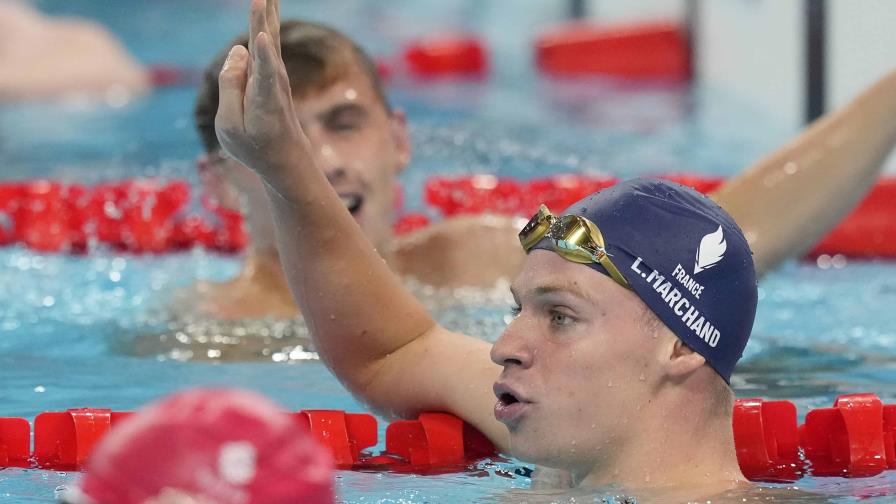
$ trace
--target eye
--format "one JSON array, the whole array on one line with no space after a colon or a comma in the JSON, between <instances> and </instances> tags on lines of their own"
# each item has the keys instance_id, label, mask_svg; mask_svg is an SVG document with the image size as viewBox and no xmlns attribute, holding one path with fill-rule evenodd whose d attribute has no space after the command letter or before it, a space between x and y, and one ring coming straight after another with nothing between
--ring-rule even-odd
<instances>
[{"instance_id":1,"label":"eye","mask_svg":"<svg viewBox=\"0 0 896 504\"><path fill-rule=\"evenodd\" d=\"M551 324L555 326L562 327L567 326L573 323L574 319L570 316L560 312L556 310L551 310Z\"/></svg>"},{"instance_id":2,"label":"eye","mask_svg":"<svg viewBox=\"0 0 896 504\"><path fill-rule=\"evenodd\" d=\"M346 121L333 121L328 124L328 129L335 132L348 132L353 131L359 129L359 124L354 121Z\"/></svg>"},{"instance_id":3,"label":"eye","mask_svg":"<svg viewBox=\"0 0 896 504\"><path fill-rule=\"evenodd\" d=\"M331 111L325 118L323 122L327 130L336 133L344 133L357 131L362 129L367 120L368 116L365 110L355 105L350 105L346 106L340 106Z\"/></svg>"},{"instance_id":4,"label":"eye","mask_svg":"<svg viewBox=\"0 0 896 504\"><path fill-rule=\"evenodd\" d=\"M511 305L510 312L511 314L514 318L520 315L522 309L520 305L516 304L512 306Z\"/></svg>"}]
</instances>

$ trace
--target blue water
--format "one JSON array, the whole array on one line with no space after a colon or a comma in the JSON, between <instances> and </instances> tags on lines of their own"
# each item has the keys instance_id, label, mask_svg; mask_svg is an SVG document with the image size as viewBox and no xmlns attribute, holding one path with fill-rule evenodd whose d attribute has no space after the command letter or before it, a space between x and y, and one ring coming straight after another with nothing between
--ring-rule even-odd
<instances>
[{"instance_id":1,"label":"blue water","mask_svg":"<svg viewBox=\"0 0 896 504\"><path fill-rule=\"evenodd\" d=\"M637 85L608 81L568 83L539 79L530 69L529 42L535 32L560 14L534 0L508 12L501 1L413 2L320 1L284 4L284 16L301 15L342 27L379 55L393 54L404 40L438 27L468 28L484 33L495 50L493 77L483 83L415 83L400 78L392 83L390 95L409 115L415 148L413 165L402 175L408 208L419 209L421 183L434 173L485 172L522 177L573 171L618 175L687 171L716 174L733 174L793 134L723 90L696 89L660 83ZM158 323L159 312L175 290L201 279L226 279L238 271L240 258L194 252L156 257L118 256L106 250L87 257L38 255L19 247L0 250L0 415L33 418L38 412L85 405L127 410L188 385L233 385L261 391L291 409L314 408L364 410L319 363L251 363L182 362L161 356L132 357L127 350L129 340ZM792 261L763 280L755 331L744 362L732 382L739 395L794 400L802 416L811 408L828 406L839 393L871 391L892 404L896 396L896 264L850 261L845 267L824 269L810 263ZM191 123L194 88L163 89L120 108L72 103L8 105L0 107L0 163L3 180L45 176L89 182L142 175L159 175L196 180L193 162L201 149ZM49 1L35 2L52 13L86 15L107 24L142 61L199 67L244 26L244 2L157 0L153 2ZM494 475L524 464L513 462L488 470L492 476L447 475L433 477L340 473L336 484L341 498L348 502L487 502L517 499L506 492L529 486L526 478ZM458 294L455 304L439 311L438 318L454 328L496 338L506 312L506 295ZM54 486L71 481L74 475L39 471L1 470L0 499L4 502L51 502ZM799 485L827 495L835 502L854 502L858 496L886 495L896 484L895 477L889 473L867 480L806 479ZM875 497L870 502L890 502L889 497Z\"/></svg>"}]
</instances>

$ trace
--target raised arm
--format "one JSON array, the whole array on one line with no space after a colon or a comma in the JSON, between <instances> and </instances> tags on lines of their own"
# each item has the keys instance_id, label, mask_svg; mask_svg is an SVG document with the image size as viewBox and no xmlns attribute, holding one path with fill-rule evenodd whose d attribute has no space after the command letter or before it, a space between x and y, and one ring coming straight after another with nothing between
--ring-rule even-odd
<instances>
[{"instance_id":1,"label":"raised arm","mask_svg":"<svg viewBox=\"0 0 896 504\"><path fill-rule=\"evenodd\" d=\"M733 216L743 230L751 245L757 270L760 274L768 271L787 258L804 253L841 220L861 199L875 180L886 157L896 142L896 72L891 72L846 106L819 119L795 139L728 181L712 197Z\"/></svg>"},{"instance_id":2,"label":"raised arm","mask_svg":"<svg viewBox=\"0 0 896 504\"><path fill-rule=\"evenodd\" d=\"M288 77L279 54L279 6L276 0L253 0L251 8L249 49L234 46L220 75L220 103L215 126L222 147L239 161L258 172L266 184L275 219L281 260L294 296L309 327L322 360L351 391L378 410L405 416L423 410L441 410L453 413L473 424L500 446L506 446L507 429L492 416L495 399L490 389L501 369L489 360L490 345L480 340L452 333L439 326L389 269L371 245L314 162L309 143L293 111Z\"/></svg>"}]
</instances>

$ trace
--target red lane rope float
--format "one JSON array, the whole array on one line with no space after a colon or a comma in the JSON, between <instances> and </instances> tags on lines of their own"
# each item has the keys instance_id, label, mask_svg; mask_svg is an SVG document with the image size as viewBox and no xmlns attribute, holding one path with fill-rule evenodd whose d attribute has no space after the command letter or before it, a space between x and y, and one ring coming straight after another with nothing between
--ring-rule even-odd
<instances>
[{"instance_id":1,"label":"red lane rope float","mask_svg":"<svg viewBox=\"0 0 896 504\"><path fill-rule=\"evenodd\" d=\"M814 258L824 255L832 255L841 254L848 257L863 258L883 257L888 258L896 258L896 177L880 178L869 193L851 213L830 233L810 251L809 257Z\"/></svg>"},{"instance_id":2,"label":"red lane rope float","mask_svg":"<svg viewBox=\"0 0 896 504\"><path fill-rule=\"evenodd\" d=\"M484 77L488 71L488 51L484 42L477 36L470 34L449 34L433 35L409 43L404 47L402 57L407 69L411 75L422 78L449 77Z\"/></svg>"},{"instance_id":3,"label":"red lane rope float","mask_svg":"<svg viewBox=\"0 0 896 504\"><path fill-rule=\"evenodd\" d=\"M743 473L748 479L775 482L791 482L799 478L803 468L799 458L799 437L797 427L797 414L796 407L788 401L765 401L761 399L742 399L735 402L732 424L738 461Z\"/></svg>"},{"instance_id":4,"label":"red lane rope float","mask_svg":"<svg viewBox=\"0 0 896 504\"><path fill-rule=\"evenodd\" d=\"M399 217L393 226L393 230L396 235L401 235L408 234L427 227L431 222L427 215L420 213L406 213Z\"/></svg>"},{"instance_id":5,"label":"red lane rope float","mask_svg":"<svg viewBox=\"0 0 896 504\"><path fill-rule=\"evenodd\" d=\"M754 481L787 482L795 481L803 475L847 477L851 478L875 476L887 469L896 469L896 405L883 405L875 394L851 394L838 396L832 408L817 408L807 414L803 425L797 426L795 406L787 401L764 402L760 399L737 400L734 410L733 424L738 461L745 476ZM799 447L803 452L802 459L799 454Z\"/></svg>"},{"instance_id":6,"label":"red lane rope float","mask_svg":"<svg viewBox=\"0 0 896 504\"><path fill-rule=\"evenodd\" d=\"M535 60L540 71L552 76L566 77L588 75L604 75L636 79L663 79L686 80L690 74L687 35L683 27L674 23L650 23L611 27L582 23L571 23L554 28L540 36L535 43Z\"/></svg>"},{"instance_id":7,"label":"red lane rope float","mask_svg":"<svg viewBox=\"0 0 896 504\"><path fill-rule=\"evenodd\" d=\"M34 424L34 459L38 466L60 470L77 470L85 463L93 448L111 427L131 414L127 412L114 412L108 409L81 408L68 410L67 412L46 412L36 416Z\"/></svg>"},{"instance_id":8,"label":"red lane rope float","mask_svg":"<svg viewBox=\"0 0 896 504\"><path fill-rule=\"evenodd\" d=\"M240 214L220 208L209 208L212 223L196 215L185 215L191 200L189 183L182 180L130 179L100 184L91 187L46 180L35 180L0 184L0 244L21 243L32 249L42 252L86 253L97 244L104 244L116 250L139 253L158 253L200 245L212 250L230 252L242 249L247 241Z\"/></svg>"},{"instance_id":9,"label":"red lane rope float","mask_svg":"<svg viewBox=\"0 0 896 504\"><path fill-rule=\"evenodd\" d=\"M461 471L480 460L497 455L495 448L482 434L456 417L442 413L422 413L418 419L393 422L386 428L386 452L372 454L364 450L378 444L377 420L370 414L345 412L336 410L304 410L293 414L294 419L307 428L315 439L330 450L339 469L350 470L381 471L432 474ZM23 418L0 418L0 467L18 467L38 469L76 471L84 467L89 456L105 434L132 413L93 408L80 408L59 412L40 413L34 420L34 451L30 451L30 424Z\"/></svg>"},{"instance_id":10,"label":"red lane rope float","mask_svg":"<svg viewBox=\"0 0 896 504\"><path fill-rule=\"evenodd\" d=\"M197 246L221 252L237 252L248 243L241 214L219 206L207 198L200 200L212 219L184 213L191 200L189 183L181 180L133 179L101 184L91 187L45 180L35 180L0 184L0 245L20 243L40 252L86 253L100 243L125 252L154 253L181 250ZM521 180L484 174L461 176L433 176L426 181L423 191L425 203L444 217L466 214L496 213L504 215L529 217L542 202L554 209L564 209L584 196L617 183L615 178L572 174ZM896 258L896 176L880 179L861 203L808 253L809 258L836 254L857 258ZM662 177L690 186L703 193L711 193L725 181L722 177L691 174L669 174ZM430 225L430 218L425 213L405 213L393 224L396 234L408 233Z\"/></svg>"},{"instance_id":11,"label":"red lane rope float","mask_svg":"<svg viewBox=\"0 0 896 504\"><path fill-rule=\"evenodd\" d=\"M153 86L159 88L193 86L200 82L201 72L191 68L165 64L155 64L148 67L149 80Z\"/></svg>"},{"instance_id":12,"label":"red lane rope float","mask_svg":"<svg viewBox=\"0 0 896 504\"><path fill-rule=\"evenodd\" d=\"M896 469L896 405L883 405L877 395L865 393L838 396L832 408L821 408L809 411L803 425L798 425L796 408L790 401L766 401L757 398L736 400L733 412L732 425L737 458L743 474L752 481L793 482L806 475L858 478L874 476L888 469ZM498 456L494 446L479 432L458 418L445 413L423 413L415 420L399 420L387 426L384 453L372 454L365 450L377 444L377 423L373 415L332 410L304 410L294 414L294 418L308 429L316 439L329 449L339 469L430 474L462 471L477 461ZM24 418L0 418L0 467L20 467L59 470L80 470L103 435L131 413L101 409L82 408L59 412L40 413L34 423L34 451L30 452L30 426Z\"/></svg>"},{"instance_id":13,"label":"red lane rope float","mask_svg":"<svg viewBox=\"0 0 896 504\"><path fill-rule=\"evenodd\" d=\"M21 467L25 468L31 466L30 455L30 426L27 420L20 418L0 418L0 467Z\"/></svg>"}]
</instances>

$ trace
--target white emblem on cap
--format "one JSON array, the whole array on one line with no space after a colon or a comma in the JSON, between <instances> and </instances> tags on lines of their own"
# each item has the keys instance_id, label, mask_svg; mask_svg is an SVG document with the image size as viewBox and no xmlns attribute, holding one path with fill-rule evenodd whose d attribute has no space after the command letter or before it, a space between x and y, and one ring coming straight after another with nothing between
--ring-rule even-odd
<instances>
[{"instance_id":1,"label":"white emblem on cap","mask_svg":"<svg viewBox=\"0 0 896 504\"><path fill-rule=\"evenodd\" d=\"M218 459L218 471L224 480L234 485L245 485L251 482L254 478L256 474L256 450L253 444L247 441L228 442L221 446Z\"/></svg>"},{"instance_id":2,"label":"white emblem on cap","mask_svg":"<svg viewBox=\"0 0 896 504\"><path fill-rule=\"evenodd\" d=\"M694 271L695 274L712 267L722 260L724 254L727 248L727 245L723 235L723 231L721 225L715 232L705 235L701 241L697 252Z\"/></svg>"}]
</instances>

